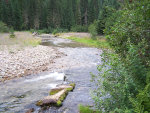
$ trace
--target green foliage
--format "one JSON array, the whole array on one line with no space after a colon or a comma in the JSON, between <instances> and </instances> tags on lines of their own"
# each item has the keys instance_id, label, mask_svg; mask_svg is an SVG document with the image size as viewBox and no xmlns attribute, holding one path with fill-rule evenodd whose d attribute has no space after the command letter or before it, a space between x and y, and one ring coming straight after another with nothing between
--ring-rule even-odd
<instances>
[{"instance_id":1,"label":"green foliage","mask_svg":"<svg viewBox=\"0 0 150 113\"><path fill-rule=\"evenodd\" d=\"M131 103L129 101L128 96L130 95L130 91L127 89L131 89L132 91L132 86L133 88L134 84L130 76L129 76L127 71L125 70L124 65L118 55L113 53L106 53L104 52L102 56L102 60L103 64L98 67L99 73L100 71L99 75L95 76L96 75L92 75L92 80L96 85L98 89L97 88L94 92L93 98L94 96L95 103L98 109L103 109L107 112L113 111L117 109L121 109L125 111L125 107L131 107Z\"/></svg>"},{"instance_id":2,"label":"green foliage","mask_svg":"<svg viewBox=\"0 0 150 113\"><path fill-rule=\"evenodd\" d=\"M107 27L106 23L107 24L109 23L107 22L112 22L114 21L109 19L112 15L115 11L116 13L116 9L115 9L111 6L106 6L102 8L104 9L100 11L99 16L99 20L97 22L97 26L96 26L98 34L104 34L104 30L106 26Z\"/></svg>"},{"instance_id":3,"label":"green foliage","mask_svg":"<svg viewBox=\"0 0 150 113\"><path fill-rule=\"evenodd\" d=\"M139 91L139 94L135 97L137 98L130 98L130 102L131 101L134 108L134 112L137 113L149 113L150 111L150 83L147 85L146 86L144 89L145 90Z\"/></svg>"},{"instance_id":4,"label":"green foliage","mask_svg":"<svg viewBox=\"0 0 150 113\"><path fill-rule=\"evenodd\" d=\"M64 29L60 28L54 29L50 27L49 26L46 30L46 28L41 30L30 29L30 31L31 33L36 32L39 34L45 33L49 33L47 34L51 33L55 35L55 34L59 33L68 32L68 29Z\"/></svg>"},{"instance_id":5,"label":"green foliage","mask_svg":"<svg viewBox=\"0 0 150 113\"><path fill-rule=\"evenodd\" d=\"M139 91L139 94L135 97L137 98L130 98L130 102L131 101L135 112L138 113L149 113L150 111L150 71L148 71L146 81L147 84L144 89Z\"/></svg>"},{"instance_id":6,"label":"green foliage","mask_svg":"<svg viewBox=\"0 0 150 113\"><path fill-rule=\"evenodd\" d=\"M77 25L76 26L72 26L71 31L76 32L87 32L88 31L88 27L87 26Z\"/></svg>"},{"instance_id":7,"label":"green foliage","mask_svg":"<svg viewBox=\"0 0 150 113\"><path fill-rule=\"evenodd\" d=\"M79 107L79 113L102 113L100 111L91 109L89 106L84 106L80 104Z\"/></svg>"},{"instance_id":8,"label":"green foliage","mask_svg":"<svg viewBox=\"0 0 150 113\"><path fill-rule=\"evenodd\" d=\"M54 0L20 0L0 0L0 21L2 21L8 25L8 26L12 26L16 30L27 30L34 29L38 30L47 29L50 27L54 29L60 28L67 29L70 31L73 26L79 25L78 28L74 29L74 31L80 31L78 32L84 31L88 31L87 27L86 29L79 27L80 26L87 26L93 22L93 21L98 19L99 13L105 1L103 0ZM113 0L113 1L114 3L115 4L111 4L115 6L116 3L114 1L116 1L117 0ZM112 2L112 0L108 0L109 3L113 3ZM53 30L47 31L48 32L53 32Z\"/></svg>"},{"instance_id":9,"label":"green foliage","mask_svg":"<svg viewBox=\"0 0 150 113\"><path fill-rule=\"evenodd\" d=\"M33 33L36 31L34 29L30 29L30 32Z\"/></svg>"},{"instance_id":10,"label":"green foliage","mask_svg":"<svg viewBox=\"0 0 150 113\"><path fill-rule=\"evenodd\" d=\"M12 27L10 30L10 38L15 38L14 29Z\"/></svg>"},{"instance_id":11,"label":"green foliage","mask_svg":"<svg viewBox=\"0 0 150 113\"><path fill-rule=\"evenodd\" d=\"M48 29L44 29L44 32L47 33L52 33L54 29L50 27L46 28Z\"/></svg>"},{"instance_id":12,"label":"green foliage","mask_svg":"<svg viewBox=\"0 0 150 113\"><path fill-rule=\"evenodd\" d=\"M52 33L52 34L56 35L55 34L59 33L68 32L68 30L66 29L56 28L58 29L54 29Z\"/></svg>"},{"instance_id":13,"label":"green foliage","mask_svg":"<svg viewBox=\"0 0 150 113\"><path fill-rule=\"evenodd\" d=\"M97 32L96 25L97 27L96 23L97 25L96 20L94 23L89 26L88 30L92 36L91 38L94 39L96 39Z\"/></svg>"},{"instance_id":14,"label":"green foliage","mask_svg":"<svg viewBox=\"0 0 150 113\"><path fill-rule=\"evenodd\" d=\"M95 83L97 87L94 91L93 97L95 101L96 107L99 109L104 109L105 112L130 113L150 113L150 78L149 72L150 66L150 56L149 52L150 48L150 42L149 38L150 34L149 29L150 20L148 19L150 16L150 0L138 0L131 3L125 4L122 10L119 10L115 13L107 17L105 25L105 33L107 34L107 38L113 49L113 51L108 51L103 53L102 58L102 65L98 66L99 74L97 75L92 75L92 79L94 83Z\"/></svg>"},{"instance_id":15,"label":"green foliage","mask_svg":"<svg viewBox=\"0 0 150 113\"><path fill-rule=\"evenodd\" d=\"M103 48L107 49L110 48L109 45L105 39L106 38L101 39L97 39L97 40L89 38L84 37L86 38L71 37L66 38L69 39L70 39L77 42L82 43L88 46L93 47L99 48Z\"/></svg>"},{"instance_id":16,"label":"green foliage","mask_svg":"<svg viewBox=\"0 0 150 113\"><path fill-rule=\"evenodd\" d=\"M140 46L138 51L139 51L140 56L144 59L143 63L148 65L148 61L145 60L146 59L148 60L149 55L150 43L149 36L150 34L149 29L150 23L148 11L149 13L150 9L149 5L150 1L146 0L142 0L144 1L138 1L134 3L129 5L122 10L117 12L119 12L120 16L113 18L117 18L117 22L114 23L113 27L108 27L106 28L106 32L109 36L107 37L111 45L115 50L118 53L123 57L127 55L129 50L128 46L128 41L135 45L139 45ZM139 42L141 42L144 44L139 44ZM143 50L146 53L144 54L143 55ZM142 48L144 49L141 49Z\"/></svg>"},{"instance_id":17,"label":"green foliage","mask_svg":"<svg viewBox=\"0 0 150 113\"><path fill-rule=\"evenodd\" d=\"M97 20L101 15L99 17L99 13L103 11L103 7L107 4L114 7L115 9L118 5L116 1L118 0L58 0L60 1L52 0L29 0L31 1L25 0L0 0L0 20L7 24L8 26L12 26L16 30L27 30L34 29L39 30L44 29L48 29L47 33L48 32L53 32L53 30L49 31L48 27L50 27L54 29L59 28L68 29L70 32L71 28L75 31L83 32L88 31L88 28L84 28L81 26L87 26L94 22L94 20Z\"/></svg>"},{"instance_id":18,"label":"green foliage","mask_svg":"<svg viewBox=\"0 0 150 113\"><path fill-rule=\"evenodd\" d=\"M0 21L0 32L4 33L5 32L9 32L9 27L8 29L7 25Z\"/></svg>"}]
</instances>

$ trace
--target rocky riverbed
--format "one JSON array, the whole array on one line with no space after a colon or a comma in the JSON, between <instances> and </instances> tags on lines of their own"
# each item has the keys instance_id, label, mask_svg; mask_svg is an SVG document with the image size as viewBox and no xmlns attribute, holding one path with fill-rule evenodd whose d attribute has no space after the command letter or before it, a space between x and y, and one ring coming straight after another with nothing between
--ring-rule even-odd
<instances>
[{"instance_id":1,"label":"rocky riverbed","mask_svg":"<svg viewBox=\"0 0 150 113\"><path fill-rule=\"evenodd\" d=\"M0 63L1 81L13 78L13 79L0 84L0 112L5 113L15 112L16 113L23 113L29 110L33 110L34 108L34 113L78 113L78 105L81 104L86 105L93 106L93 101L90 95L90 90L94 88L94 85L90 82L91 78L90 72L97 75L97 65L101 64L101 58L99 55L103 52L96 48L91 48L86 46L79 43L76 43L70 40L51 36L47 34L48 35L40 36L42 39L41 45L34 47L26 47L18 51L17 49L12 52L6 49L4 51L0 51ZM72 82L76 84L74 91L69 93L66 98L63 102L61 108L55 107L51 107L46 109L42 109L35 105L37 101L47 96L50 90L58 85ZM65 76L65 80L64 82L62 76ZM27 77L26 75L31 75ZM19 76L20 78L15 78ZM25 76L21 77L20 76Z\"/></svg>"},{"instance_id":2,"label":"rocky riverbed","mask_svg":"<svg viewBox=\"0 0 150 113\"><path fill-rule=\"evenodd\" d=\"M0 81L3 81L18 77L27 76L25 75L33 74L48 70L55 67L51 67L54 62L57 58L59 58L64 55L63 53L58 51L57 48L42 46L40 45L36 47L27 47L22 50L18 51L18 50L11 52L8 50L0 51Z\"/></svg>"}]
</instances>

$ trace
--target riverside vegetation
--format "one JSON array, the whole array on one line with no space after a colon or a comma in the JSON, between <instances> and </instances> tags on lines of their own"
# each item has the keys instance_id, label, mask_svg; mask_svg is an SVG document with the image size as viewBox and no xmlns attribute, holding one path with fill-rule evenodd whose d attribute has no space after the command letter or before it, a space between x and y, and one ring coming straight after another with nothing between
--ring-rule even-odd
<instances>
[{"instance_id":1,"label":"riverside vegetation","mask_svg":"<svg viewBox=\"0 0 150 113\"><path fill-rule=\"evenodd\" d=\"M123 3L121 9L115 12L112 10L111 15L109 14L106 19L105 30L105 34L107 35L107 39L113 51L104 51L102 58L103 64L98 66L99 74L97 75L92 75L94 83L97 85L97 89L95 90L93 95L95 102L97 108L103 112L122 113L149 113L150 111L150 53L150 27L149 29L150 23L150 0L130 0L130 2L127 1Z\"/></svg>"},{"instance_id":2,"label":"riverside vegetation","mask_svg":"<svg viewBox=\"0 0 150 113\"><path fill-rule=\"evenodd\" d=\"M51 33L56 34L62 32L85 32L89 31L93 37L87 38L67 37L69 39L95 47L100 48L105 48L102 55L103 64L98 66L99 75L92 74L92 80L96 86L96 90L93 90L92 96L95 102L95 107L99 112L106 113L150 113L150 27L150 1L148 0L81 0L62 0L58 1L48 0L32 0L28 1L24 0L23 1L15 0L14 1L8 0L1 0L0 3L0 21L0 32L9 32L9 28L13 27L15 31L16 30L26 30L37 31L41 33ZM94 112L90 107L85 107L81 105L79 109L81 113ZM106 39L104 38L96 38L97 35L105 35Z\"/></svg>"},{"instance_id":3,"label":"riverside vegetation","mask_svg":"<svg viewBox=\"0 0 150 113\"><path fill-rule=\"evenodd\" d=\"M86 45L91 47L102 48L109 49L109 45L106 40L105 37L99 38L98 36L97 39L94 39L86 37L82 38L74 37L67 37L67 39L70 39L77 42L82 43Z\"/></svg>"}]
</instances>

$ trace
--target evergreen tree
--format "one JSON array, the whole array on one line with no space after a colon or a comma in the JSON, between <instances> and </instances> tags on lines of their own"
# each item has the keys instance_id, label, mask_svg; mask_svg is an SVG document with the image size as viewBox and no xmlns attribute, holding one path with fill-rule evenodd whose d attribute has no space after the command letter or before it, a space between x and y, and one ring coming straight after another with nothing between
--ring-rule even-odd
<instances>
[{"instance_id":1,"label":"evergreen tree","mask_svg":"<svg viewBox=\"0 0 150 113\"><path fill-rule=\"evenodd\" d=\"M13 23L10 25L14 25L12 26L17 30L21 30L22 28L22 14L20 9L22 8L19 7L20 5L18 0L13 0L15 1L11 1L12 7L12 19Z\"/></svg>"},{"instance_id":2,"label":"evergreen tree","mask_svg":"<svg viewBox=\"0 0 150 113\"><path fill-rule=\"evenodd\" d=\"M89 23L93 23L94 21L94 20L98 19L99 9L99 5L98 0L91 0L89 4Z\"/></svg>"},{"instance_id":3,"label":"evergreen tree","mask_svg":"<svg viewBox=\"0 0 150 113\"><path fill-rule=\"evenodd\" d=\"M80 2L81 6L80 4L81 8L82 20L82 24L84 25L88 25L88 0L80 0Z\"/></svg>"},{"instance_id":4,"label":"evergreen tree","mask_svg":"<svg viewBox=\"0 0 150 113\"><path fill-rule=\"evenodd\" d=\"M103 4L114 6L112 7L117 7L116 0L7 0L0 0L0 20L7 24L9 26L14 27L15 30L19 30L26 29L26 30L31 29L60 28L70 29L72 26L81 25L86 26L92 23L93 21L98 19L98 15L101 19L103 15L100 13L104 12L103 9L105 5Z\"/></svg>"},{"instance_id":5,"label":"evergreen tree","mask_svg":"<svg viewBox=\"0 0 150 113\"><path fill-rule=\"evenodd\" d=\"M76 19L76 23L77 25L81 25L81 19L82 21L81 13L80 4L80 0L77 0L76 9L75 15Z\"/></svg>"}]
</instances>

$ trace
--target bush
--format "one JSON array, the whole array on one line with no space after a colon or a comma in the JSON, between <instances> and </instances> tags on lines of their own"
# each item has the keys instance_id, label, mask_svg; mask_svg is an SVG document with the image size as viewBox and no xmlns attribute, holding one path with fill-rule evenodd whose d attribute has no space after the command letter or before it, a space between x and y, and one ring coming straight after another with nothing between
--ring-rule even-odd
<instances>
[{"instance_id":1,"label":"bush","mask_svg":"<svg viewBox=\"0 0 150 113\"><path fill-rule=\"evenodd\" d=\"M150 56L149 52L148 52L150 49L150 37L149 39L150 34L149 29L150 31L149 25L150 27L150 20L147 18L150 18L150 14L147 12L150 12L150 6L147 4L150 4L150 1L146 0L142 0L144 1L138 1L131 4L125 7L123 10L119 11L120 16L116 17L118 21L114 23L115 24L111 27L107 27L106 30L105 30L108 36L107 37L108 40L111 45L115 50L118 53L123 57L125 57L128 53L129 48L128 47L128 42L129 40L132 44L141 46L139 49L139 53L142 59L143 59L143 63L148 65L149 64L148 61L146 61ZM140 44L140 42L143 42L143 44ZM143 51L145 51L145 54L143 54ZM144 49L141 49L142 48Z\"/></svg>"},{"instance_id":2,"label":"bush","mask_svg":"<svg viewBox=\"0 0 150 113\"><path fill-rule=\"evenodd\" d=\"M4 33L8 33L9 31L9 27L8 29L7 25L0 21L0 32Z\"/></svg>"},{"instance_id":3,"label":"bush","mask_svg":"<svg viewBox=\"0 0 150 113\"><path fill-rule=\"evenodd\" d=\"M96 29L97 24L95 20L95 22L89 26L88 30L92 36L91 38L94 39L96 39L96 37L98 33L97 32L97 27Z\"/></svg>"},{"instance_id":4,"label":"bush","mask_svg":"<svg viewBox=\"0 0 150 113\"><path fill-rule=\"evenodd\" d=\"M107 36L109 43L113 49L113 52L103 53L102 58L103 56L102 62L104 63L98 67L99 73L98 75L92 75L94 83L97 85L97 89L95 90L93 95L97 108L102 109L106 112L129 113L149 113L150 111L150 84L150 75L149 71L150 67L150 56L149 52L150 48L150 27L149 29L150 23L150 19L149 21L150 15L150 0L138 0L128 4L124 5L124 8L111 16L106 23L106 27L105 32Z\"/></svg>"},{"instance_id":5,"label":"bush","mask_svg":"<svg viewBox=\"0 0 150 113\"><path fill-rule=\"evenodd\" d=\"M54 34L58 33L68 32L68 29L56 28L58 29L54 29L52 33L52 34L56 35Z\"/></svg>"},{"instance_id":6,"label":"bush","mask_svg":"<svg viewBox=\"0 0 150 113\"><path fill-rule=\"evenodd\" d=\"M10 30L10 38L15 38L14 29L12 27Z\"/></svg>"},{"instance_id":7,"label":"bush","mask_svg":"<svg viewBox=\"0 0 150 113\"><path fill-rule=\"evenodd\" d=\"M88 26L75 25L77 26L73 26L71 29L71 31L76 32L87 32L88 30Z\"/></svg>"},{"instance_id":8,"label":"bush","mask_svg":"<svg viewBox=\"0 0 150 113\"><path fill-rule=\"evenodd\" d=\"M30 29L30 32L33 33L36 31L34 29Z\"/></svg>"},{"instance_id":9,"label":"bush","mask_svg":"<svg viewBox=\"0 0 150 113\"><path fill-rule=\"evenodd\" d=\"M103 63L98 68L99 74L97 75L92 75L92 80L96 85L97 88L94 90L93 94L93 98L95 102L96 106L99 110L103 109L106 111L104 112L116 111L125 111L127 107L128 108L131 108L131 104L128 97L130 94L129 88L132 92L132 88L134 87L134 83L132 83L132 79L131 78L128 74L128 72L124 67L125 65L121 60L118 55L112 52L113 53L106 53L104 52L101 57L102 57L102 61ZM119 112L121 113L123 112ZM127 81L129 82L126 82Z\"/></svg>"}]
</instances>

